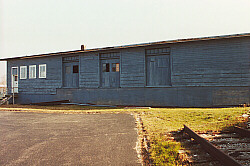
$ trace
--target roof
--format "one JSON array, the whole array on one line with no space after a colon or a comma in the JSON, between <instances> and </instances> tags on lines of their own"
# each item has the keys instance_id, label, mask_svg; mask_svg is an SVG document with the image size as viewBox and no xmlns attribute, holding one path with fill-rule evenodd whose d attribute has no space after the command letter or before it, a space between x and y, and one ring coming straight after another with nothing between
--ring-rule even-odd
<instances>
[{"instance_id":1,"label":"roof","mask_svg":"<svg viewBox=\"0 0 250 166\"><path fill-rule=\"evenodd\" d=\"M77 54L75 53L93 52L102 51L111 50L128 48L141 47L149 46L166 44L179 43L187 42L200 41L212 40L219 39L239 38L242 37L250 37L250 33L243 33L241 34L237 34L218 36L214 36L206 37L194 38L180 39L174 40L162 41L146 43L137 44L127 45L117 46L111 47L95 48L93 49L77 50L51 53L34 55L17 57L7 58L0 59L0 61L5 61L13 59L22 59L33 58L44 57L60 55Z\"/></svg>"}]
</instances>

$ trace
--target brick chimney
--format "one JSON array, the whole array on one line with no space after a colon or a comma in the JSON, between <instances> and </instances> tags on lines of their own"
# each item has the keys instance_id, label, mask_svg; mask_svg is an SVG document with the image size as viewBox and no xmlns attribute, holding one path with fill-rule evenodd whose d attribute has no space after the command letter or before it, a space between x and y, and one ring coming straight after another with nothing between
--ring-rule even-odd
<instances>
[{"instance_id":1,"label":"brick chimney","mask_svg":"<svg viewBox=\"0 0 250 166\"><path fill-rule=\"evenodd\" d=\"M81 50L85 50L85 45L81 45Z\"/></svg>"}]
</instances>

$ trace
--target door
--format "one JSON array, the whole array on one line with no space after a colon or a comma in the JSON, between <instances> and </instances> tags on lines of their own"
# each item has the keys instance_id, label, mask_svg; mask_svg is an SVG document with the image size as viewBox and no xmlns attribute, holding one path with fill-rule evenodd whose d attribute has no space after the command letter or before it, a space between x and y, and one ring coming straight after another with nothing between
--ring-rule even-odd
<instances>
[{"instance_id":1,"label":"door","mask_svg":"<svg viewBox=\"0 0 250 166\"><path fill-rule=\"evenodd\" d=\"M155 56L147 56L147 86L163 86L170 85L170 71L169 56L167 55L159 55Z\"/></svg>"},{"instance_id":2,"label":"door","mask_svg":"<svg viewBox=\"0 0 250 166\"><path fill-rule=\"evenodd\" d=\"M18 93L18 67L12 67L11 76L11 93Z\"/></svg>"},{"instance_id":3,"label":"door","mask_svg":"<svg viewBox=\"0 0 250 166\"><path fill-rule=\"evenodd\" d=\"M102 83L101 81L102 87L108 87L112 88L119 87L120 85L120 66L119 59L107 59L105 60L101 60L101 65L102 69L101 76Z\"/></svg>"},{"instance_id":4,"label":"door","mask_svg":"<svg viewBox=\"0 0 250 166\"><path fill-rule=\"evenodd\" d=\"M79 87L79 63L77 62L71 62L67 63L63 63L63 86L66 87L75 88Z\"/></svg>"}]
</instances>

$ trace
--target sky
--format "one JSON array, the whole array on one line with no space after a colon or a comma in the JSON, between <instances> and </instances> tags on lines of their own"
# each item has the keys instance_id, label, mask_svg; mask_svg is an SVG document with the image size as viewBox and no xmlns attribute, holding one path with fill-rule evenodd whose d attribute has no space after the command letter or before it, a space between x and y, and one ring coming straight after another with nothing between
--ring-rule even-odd
<instances>
[{"instance_id":1,"label":"sky","mask_svg":"<svg viewBox=\"0 0 250 166\"><path fill-rule=\"evenodd\" d=\"M0 0L0 58L14 57L72 50L79 50L81 43L85 45L86 49L113 46L143 43L168 40L233 34L246 33L250 33L250 0ZM0 83L6 73L6 62L0 62Z\"/></svg>"}]
</instances>

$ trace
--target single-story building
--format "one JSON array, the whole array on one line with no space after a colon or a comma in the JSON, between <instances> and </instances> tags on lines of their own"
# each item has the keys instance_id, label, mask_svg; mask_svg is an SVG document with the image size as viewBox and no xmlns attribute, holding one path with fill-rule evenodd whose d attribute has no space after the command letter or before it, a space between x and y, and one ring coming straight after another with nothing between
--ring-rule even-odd
<instances>
[{"instance_id":1,"label":"single-story building","mask_svg":"<svg viewBox=\"0 0 250 166\"><path fill-rule=\"evenodd\" d=\"M24 104L65 100L70 100L70 102L117 105L152 106L191 107L203 107L234 106L250 103L250 33L231 35L183 39L148 43L129 45L110 47L91 49L85 49L83 44L81 50L43 54L10 58L0 59L2 61L7 61L7 80L8 94L14 93L18 93L18 97L15 99L15 103Z\"/></svg>"}]
</instances>

